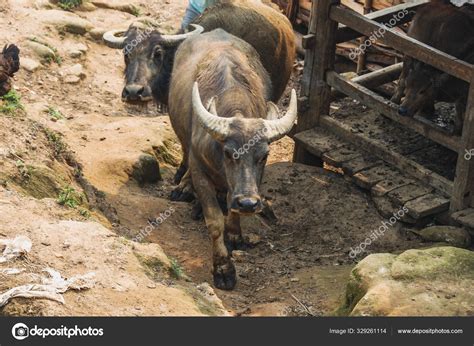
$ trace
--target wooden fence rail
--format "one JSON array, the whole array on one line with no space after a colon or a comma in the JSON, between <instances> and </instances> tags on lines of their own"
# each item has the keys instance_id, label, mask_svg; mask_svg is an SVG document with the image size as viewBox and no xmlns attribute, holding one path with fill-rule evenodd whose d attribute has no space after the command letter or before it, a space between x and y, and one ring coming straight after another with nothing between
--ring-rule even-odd
<instances>
[{"instance_id":1,"label":"wooden fence rail","mask_svg":"<svg viewBox=\"0 0 474 346\"><path fill-rule=\"evenodd\" d=\"M452 185L442 179L436 179L434 187L451 194L451 212L457 211L474 205L474 158L466 161L465 153L474 149L474 66L468 63L391 29L378 22L385 22L396 13L402 11L406 14L395 25L400 25L411 20L414 10L427 1L420 0L413 3L401 4L385 10L374 12L365 16L343 7L339 0L313 0L309 29L303 43L306 50L305 69L303 74L301 99L305 104L304 110L299 116L296 132L304 131L320 125L323 117L325 125L338 126L337 123L331 122L328 117L331 99L331 86L335 90L356 99L387 117L458 153L458 159L455 178ZM470 83L469 96L462 136L454 136L425 120L399 116L397 110L397 105L367 88L367 81L372 81L371 88L376 80L385 83L398 75L401 66L395 65L365 78L361 76L350 81L334 71L336 43L363 36L368 37L376 35L378 41L464 81ZM297 142L293 159L298 162L307 162L310 156ZM426 183L434 183L432 179Z\"/></svg>"}]
</instances>

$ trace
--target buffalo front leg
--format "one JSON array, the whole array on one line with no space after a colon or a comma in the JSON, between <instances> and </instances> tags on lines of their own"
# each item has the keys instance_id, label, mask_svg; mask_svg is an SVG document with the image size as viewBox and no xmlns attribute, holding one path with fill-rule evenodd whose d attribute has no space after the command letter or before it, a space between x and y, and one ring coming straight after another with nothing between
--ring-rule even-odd
<instances>
[{"instance_id":1,"label":"buffalo front leg","mask_svg":"<svg viewBox=\"0 0 474 346\"><path fill-rule=\"evenodd\" d=\"M249 247L243 238L240 223L240 214L229 211L225 219L225 243L228 250L230 252L233 250L245 250Z\"/></svg>"},{"instance_id":2,"label":"buffalo front leg","mask_svg":"<svg viewBox=\"0 0 474 346\"><path fill-rule=\"evenodd\" d=\"M224 235L225 225L224 216L218 202L215 189L212 183L206 175L198 168L191 168L192 176L193 182L197 196L201 204L204 217L212 242L213 264L213 277L215 287L226 290L230 290L234 288L236 283L236 272L224 242ZM190 164L191 167L194 165Z\"/></svg>"}]
</instances>

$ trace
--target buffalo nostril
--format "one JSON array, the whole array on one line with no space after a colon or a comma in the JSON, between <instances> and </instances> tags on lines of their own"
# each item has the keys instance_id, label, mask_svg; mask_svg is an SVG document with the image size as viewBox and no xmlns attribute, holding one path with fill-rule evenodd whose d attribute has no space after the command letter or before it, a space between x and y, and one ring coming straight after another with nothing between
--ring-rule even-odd
<instances>
[{"instance_id":1,"label":"buffalo nostril","mask_svg":"<svg viewBox=\"0 0 474 346\"><path fill-rule=\"evenodd\" d=\"M145 86L135 85L127 85L124 89L122 95L123 99L135 101L136 100L140 100L143 95L145 90Z\"/></svg>"},{"instance_id":2,"label":"buffalo nostril","mask_svg":"<svg viewBox=\"0 0 474 346\"><path fill-rule=\"evenodd\" d=\"M238 200L238 205L240 210L245 211L255 211L257 208L259 204L259 200L256 198L242 198Z\"/></svg>"},{"instance_id":3,"label":"buffalo nostril","mask_svg":"<svg viewBox=\"0 0 474 346\"><path fill-rule=\"evenodd\" d=\"M400 108L399 106L398 113L398 114L403 116L407 115L408 111L409 110L405 107L401 106Z\"/></svg>"}]
</instances>

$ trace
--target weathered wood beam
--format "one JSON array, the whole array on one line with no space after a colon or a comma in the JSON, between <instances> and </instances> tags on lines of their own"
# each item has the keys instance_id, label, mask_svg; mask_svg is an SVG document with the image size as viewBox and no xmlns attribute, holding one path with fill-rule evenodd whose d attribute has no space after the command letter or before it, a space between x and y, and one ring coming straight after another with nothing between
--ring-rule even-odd
<instances>
[{"instance_id":1,"label":"weathered wood beam","mask_svg":"<svg viewBox=\"0 0 474 346\"><path fill-rule=\"evenodd\" d=\"M330 86L343 93L363 103L369 107L378 111L387 117L407 127L412 129L426 137L454 151L458 152L461 144L460 138L451 135L436 128L435 125L431 126L429 124L418 121L410 117L405 117L398 115L398 106L392 102L364 87L351 81L346 79L332 70L327 73L327 81Z\"/></svg>"},{"instance_id":2,"label":"weathered wood beam","mask_svg":"<svg viewBox=\"0 0 474 346\"><path fill-rule=\"evenodd\" d=\"M454 187L451 203L451 212L459 211L468 207L469 205L474 208L474 157L470 157L466 154L474 149L474 74L471 81L466 112L463 127L463 133L461 139L461 144L458 153L458 157ZM470 192L469 200L465 199Z\"/></svg>"},{"instance_id":3,"label":"weathered wood beam","mask_svg":"<svg viewBox=\"0 0 474 346\"><path fill-rule=\"evenodd\" d=\"M457 58L432 47L412 38L394 31L389 30L388 28L376 22L357 13L339 6L332 6L330 13L330 18L335 21L346 25L367 36L370 36L379 33L378 40L406 54L441 70L464 81L470 82L474 70L474 66Z\"/></svg>"}]
</instances>

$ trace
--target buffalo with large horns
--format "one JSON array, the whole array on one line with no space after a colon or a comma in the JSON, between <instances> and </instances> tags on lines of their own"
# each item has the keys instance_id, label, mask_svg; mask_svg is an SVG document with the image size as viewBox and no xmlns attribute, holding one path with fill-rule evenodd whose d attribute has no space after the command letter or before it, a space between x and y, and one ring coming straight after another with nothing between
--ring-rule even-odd
<instances>
[{"instance_id":1,"label":"buffalo with large horns","mask_svg":"<svg viewBox=\"0 0 474 346\"><path fill-rule=\"evenodd\" d=\"M236 283L235 269L228 252L243 245L240 223L240 215L259 213L262 208L262 200L259 191L269 150L269 144L287 134L293 126L297 115L296 93L293 89L288 111L282 118L278 118L278 107L271 101L274 90L268 73L261 63L259 53L244 41L220 29L194 36L181 43L176 54L169 94L169 112L172 125L181 143L188 168L185 178L191 178L212 240L214 285L222 289L232 289ZM218 202L217 194L227 194L227 212L225 217Z\"/></svg>"}]
</instances>

